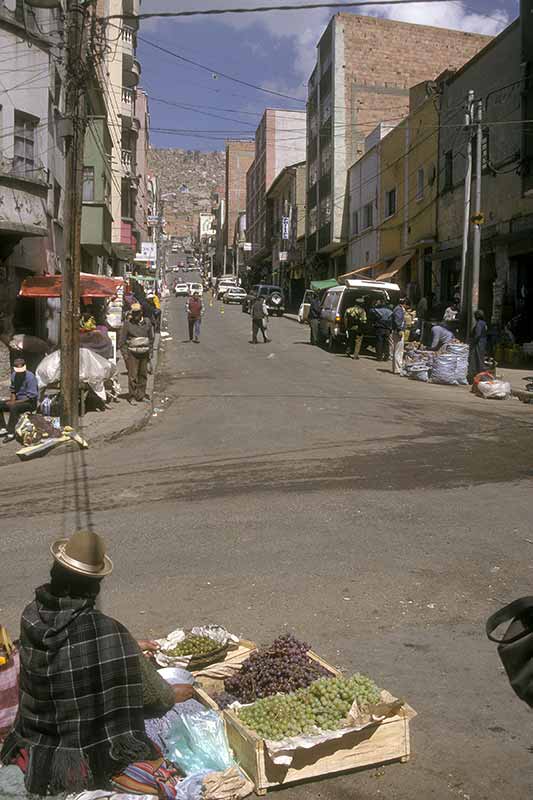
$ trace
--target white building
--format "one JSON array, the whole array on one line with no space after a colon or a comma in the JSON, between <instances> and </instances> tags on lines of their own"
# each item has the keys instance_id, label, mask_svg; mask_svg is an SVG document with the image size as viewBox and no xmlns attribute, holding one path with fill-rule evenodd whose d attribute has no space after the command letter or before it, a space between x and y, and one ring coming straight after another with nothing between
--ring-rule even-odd
<instances>
[{"instance_id":1,"label":"white building","mask_svg":"<svg viewBox=\"0 0 533 800\"><path fill-rule=\"evenodd\" d=\"M365 153L348 171L349 198L349 227L348 254L346 268L348 272L376 265L380 257L379 224L379 211L382 206L380 196L380 173L381 167L380 142L394 126L381 122L365 140ZM360 276L373 277L373 269L369 269Z\"/></svg>"}]
</instances>

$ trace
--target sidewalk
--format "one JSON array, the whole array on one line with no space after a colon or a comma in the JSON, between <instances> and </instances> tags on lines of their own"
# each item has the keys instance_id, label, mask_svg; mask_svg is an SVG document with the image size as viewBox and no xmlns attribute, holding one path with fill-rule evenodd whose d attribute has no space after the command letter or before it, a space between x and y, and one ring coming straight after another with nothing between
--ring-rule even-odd
<instances>
[{"instance_id":1,"label":"sidewalk","mask_svg":"<svg viewBox=\"0 0 533 800\"><path fill-rule=\"evenodd\" d=\"M87 440L90 449L104 441L108 442L141 429L147 424L153 414L153 392L159 354L160 334L156 334L152 362L153 369L148 378L147 391L150 400L132 405L123 397L117 403L113 403L104 412L90 411L79 421L78 432ZM16 455L21 446L17 441L4 445L0 443L0 466L17 463L21 463ZM8 352L6 347L2 347L0 358L0 396L5 396L9 391L9 357L5 358L2 351ZM117 360L118 378L123 396L127 394L128 385L126 365L119 353ZM63 445L43 457L48 458L63 454L67 451Z\"/></svg>"},{"instance_id":2,"label":"sidewalk","mask_svg":"<svg viewBox=\"0 0 533 800\"><path fill-rule=\"evenodd\" d=\"M497 374L510 383L512 390L512 394L525 402L529 402L533 403L533 392L529 392L525 391L525 383L524 379L528 377L533 377L533 365L529 369L506 367L498 367ZM298 318L297 314L285 313L284 318L298 323Z\"/></svg>"}]
</instances>

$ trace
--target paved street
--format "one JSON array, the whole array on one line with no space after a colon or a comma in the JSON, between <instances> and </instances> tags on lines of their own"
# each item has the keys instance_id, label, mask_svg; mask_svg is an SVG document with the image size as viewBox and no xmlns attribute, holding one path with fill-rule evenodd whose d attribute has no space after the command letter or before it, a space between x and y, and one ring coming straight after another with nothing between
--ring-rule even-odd
<instances>
[{"instance_id":1,"label":"paved street","mask_svg":"<svg viewBox=\"0 0 533 800\"><path fill-rule=\"evenodd\" d=\"M515 401L498 403L475 399L465 389L418 384L391 375L370 358L357 362L308 346L308 330L288 319L270 320L271 344L250 345L250 318L236 306L213 305L205 315L200 345L187 343L184 301L170 298L165 306L171 339L165 343L156 383L156 414L143 431L88 451L83 458L77 453L0 468L0 508L2 539L0 619L13 629L33 587L46 578L49 542L90 520L106 536L116 571L106 582L102 604L138 635L160 634L176 626L217 620L236 633L267 643L281 631L291 630L332 663L347 670L368 672L379 684L409 701L420 715L414 722L412 762L288 789L282 794L291 800L371 800L530 798L531 718L507 685L495 649L484 637L484 619L501 604L531 591L533 548L531 487L532 409Z\"/></svg>"}]
</instances>

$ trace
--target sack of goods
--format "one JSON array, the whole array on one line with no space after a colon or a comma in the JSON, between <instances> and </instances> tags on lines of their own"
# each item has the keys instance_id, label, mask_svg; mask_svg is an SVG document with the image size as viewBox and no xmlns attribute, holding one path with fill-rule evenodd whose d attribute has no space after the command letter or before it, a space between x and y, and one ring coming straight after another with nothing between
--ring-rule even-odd
<instances>
[{"instance_id":1,"label":"sack of goods","mask_svg":"<svg viewBox=\"0 0 533 800\"><path fill-rule=\"evenodd\" d=\"M455 343L447 345L446 352L457 356L456 372L455 375L457 384L466 385L468 384L467 374L468 372L469 352L469 348L468 344Z\"/></svg>"},{"instance_id":2,"label":"sack of goods","mask_svg":"<svg viewBox=\"0 0 533 800\"><path fill-rule=\"evenodd\" d=\"M511 395L511 387L510 383L499 379L487 380L479 382L476 387L477 393L484 397L486 399L508 399Z\"/></svg>"},{"instance_id":3,"label":"sack of goods","mask_svg":"<svg viewBox=\"0 0 533 800\"><path fill-rule=\"evenodd\" d=\"M432 361L432 353L416 349L410 349L406 351L402 371L402 375L412 379L424 382L428 382Z\"/></svg>"}]
</instances>

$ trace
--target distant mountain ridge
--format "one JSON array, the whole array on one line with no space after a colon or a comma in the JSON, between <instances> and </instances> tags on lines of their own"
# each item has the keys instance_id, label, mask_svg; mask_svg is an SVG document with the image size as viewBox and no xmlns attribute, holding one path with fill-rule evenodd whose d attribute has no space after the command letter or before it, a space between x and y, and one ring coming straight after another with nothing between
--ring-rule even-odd
<instances>
[{"instance_id":1,"label":"distant mountain ridge","mask_svg":"<svg viewBox=\"0 0 533 800\"><path fill-rule=\"evenodd\" d=\"M165 232L171 235L184 236L197 231L199 213L211 210L213 203L213 195L218 192L223 195L225 180L225 153L221 151L205 152L186 150L178 148L150 148L148 159L149 171L159 177L162 196L175 193L175 197L166 197L164 201L164 217L166 221Z\"/></svg>"}]
</instances>

